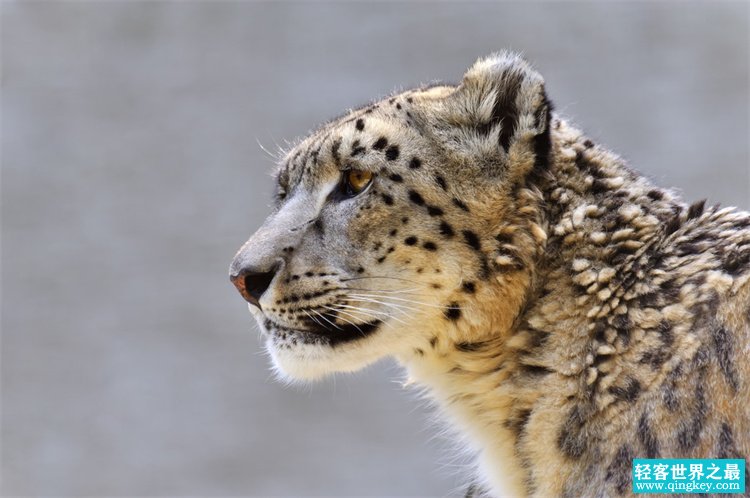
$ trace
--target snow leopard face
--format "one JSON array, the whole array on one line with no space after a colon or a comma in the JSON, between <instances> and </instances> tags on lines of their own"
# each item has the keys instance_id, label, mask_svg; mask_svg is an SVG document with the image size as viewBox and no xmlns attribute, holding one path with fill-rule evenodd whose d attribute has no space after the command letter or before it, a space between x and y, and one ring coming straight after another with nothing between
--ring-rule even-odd
<instances>
[{"instance_id":1,"label":"snow leopard face","mask_svg":"<svg viewBox=\"0 0 750 498\"><path fill-rule=\"evenodd\" d=\"M236 254L229 274L265 334L268 349L279 371L290 378L314 378L332 371L352 371L385 356L421 356L446 344L470 343L473 332L511 319L520 303L511 287L528 285L528 247L545 238L525 216L516 194L527 176L544 169L550 145L549 131L550 109L541 77L518 58L503 54L476 62L458 86L437 86L408 91L355 111L323 127L290 151L277 169L276 209Z\"/></svg>"}]
</instances>

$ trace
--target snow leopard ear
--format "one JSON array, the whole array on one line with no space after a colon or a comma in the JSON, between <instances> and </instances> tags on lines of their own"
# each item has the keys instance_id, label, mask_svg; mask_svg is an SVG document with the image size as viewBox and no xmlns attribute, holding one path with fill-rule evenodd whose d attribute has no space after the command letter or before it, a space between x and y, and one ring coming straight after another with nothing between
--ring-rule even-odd
<instances>
[{"instance_id":1,"label":"snow leopard ear","mask_svg":"<svg viewBox=\"0 0 750 498\"><path fill-rule=\"evenodd\" d=\"M484 158L484 167L496 173L511 172L525 175L533 169L542 169L546 166L550 143L549 131L552 106L546 96L543 77L518 55L503 52L480 59L466 72L460 85L433 110L435 133L444 137L446 147L465 157Z\"/></svg>"}]
</instances>

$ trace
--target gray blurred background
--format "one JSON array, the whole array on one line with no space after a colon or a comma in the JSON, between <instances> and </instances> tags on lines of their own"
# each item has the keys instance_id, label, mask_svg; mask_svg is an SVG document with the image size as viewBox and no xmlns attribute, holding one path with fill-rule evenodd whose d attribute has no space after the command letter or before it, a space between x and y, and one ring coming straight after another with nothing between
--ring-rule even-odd
<instances>
[{"instance_id":1,"label":"gray blurred background","mask_svg":"<svg viewBox=\"0 0 750 498\"><path fill-rule=\"evenodd\" d=\"M398 89L437 79L457 81L476 57L504 47L522 51L545 74L549 93L559 109L660 184L678 187L689 198L750 208L748 140L748 2L656 3L358 3L171 2L6 2L2 3L2 495L447 496L461 490L465 472L414 393L401 389L399 368L386 362L360 374L301 388L287 388L273 381L245 304L229 283L226 269L236 249L262 221L270 201L270 160L258 143L272 150L342 111Z\"/></svg>"}]
</instances>

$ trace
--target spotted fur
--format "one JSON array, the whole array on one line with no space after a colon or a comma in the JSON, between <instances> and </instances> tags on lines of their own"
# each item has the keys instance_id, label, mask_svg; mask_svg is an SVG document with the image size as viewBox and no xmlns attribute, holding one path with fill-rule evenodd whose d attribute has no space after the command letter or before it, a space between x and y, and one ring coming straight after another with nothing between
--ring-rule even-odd
<instances>
[{"instance_id":1,"label":"spotted fur","mask_svg":"<svg viewBox=\"0 0 750 498\"><path fill-rule=\"evenodd\" d=\"M623 160L589 139L554 112L540 75L515 55L499 54L476 62L459 85L414 89L352 112L326 125L297 145L279 165L276 210L237 254L230 271L241 289L258 283L242 279L259 272L272 277L252 311L261 325L277 372L289 379L313 379L334 371L353 371L387 355L397 358L415 382L425 387L448 419L465 434L477 456L477 474L470 492L477 496L629 496L631 459L641 457L750 457L750 255L750 215L737 209L686 203L627 167ZM341 176L350 168L374 173L374 180L366 190L352 198L340 195Z\"/></svg>"}]
</instances>

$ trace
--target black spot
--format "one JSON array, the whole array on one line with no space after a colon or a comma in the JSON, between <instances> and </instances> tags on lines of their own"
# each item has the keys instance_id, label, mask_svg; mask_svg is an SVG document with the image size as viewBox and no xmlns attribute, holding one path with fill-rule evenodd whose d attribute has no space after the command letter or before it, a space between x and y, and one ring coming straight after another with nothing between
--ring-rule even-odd
<instances>
[{"instance_id":1,"label":"black spot","mask_svg":"<svg viewBox=\"0 0 750 498\"><path fill-rule=\"evenodd\" d=\"M415 348L414 351L418 356L422 356L424 355L424 351L423 350L419 348Z\"/></svg>"},{"instance_id":2,"label":"black spot","mask_svg":"<svg viewBox=\"0 0 750 498\"><path fill-rule=\"evenodd\" d=\"M489 121L478 126L476 131L487 136L496 126L500 125L499 143L503 149L507 152L516 126L518 117L515 100L521 84L522 76L509 72L503 75L505 88L497 95Z\"/></svg>"},{"instance_id":3,"label":"black spot","mask_svg":"<svg viewBox=\"0 0 750 498\"><path fill-rule=\"evenodd\" d=\"M558 447L563 454L570 458L577 459L581 457L586 451L589 438L584 430L586 418L583 413L582 409L578 406L574 406L570 411L560 430L557 441Z\"/></svg>"},{"instance_id":4,"label":"black spot","mask_svg":"<svg viewBox=\"0 0 750 498\"><path fill-rule=\"evenodd\" d=\"M664 230L665 235L669 235L675 232L680 228L682 223L679 217L679 213L677 213L669 219L666 224Z\"/></svg>"},{"instance_id":5,"label":"black spot","mask_svg":"<svg viewBox=\"0 0 750 498\"><path fill-rule=\"evenodd\" d=\"M594 144L590 139L586 139L583 143L584 147L588 149L588 148L592 148L594 145Z\"/></svg>"},{"instance_id":6,"label":"black spot","mask_svg":"<svg viewBox=\"0 0 750 498\"><path fill-rule=\"evenodd\" d=\"M400 110L401 110L402 107L400 103L397 103L396 106L397 109Z\"/></svg>"},{"instance_id":7,"label":"black spot","mask_svg":"<svg viewBox=\"0 0 750 498\"><path fill-rule=\"evenodd\" d=\"M611 482L615 487L616 492L620 495L624 494L628 489L631 483L631 474L633 457L632 452L628 446L624 445L619 448L612 461L607 468L605 478L606 482Z\"/></svg>"},{"instance_id":8,"label":"black spot","mask_svg":"<svg viewBox=\"0 0 750 498\"><path fill-rule=\"evenodd\" d=\"M610 190L609 185L604 181L600 179L595 179L591 186L591 191L596 194L607 192Z\"/></svg>"},{"instance_id":9,"label":"black spot","mask_svg":"<svg viewBox=\"0 0 750 498\"><path fill-rule=\"evenodd\" d=\"M631 402L637 399L641 392L641 386L639 381L629 376L626 380L625 386L614 386L609 387L608 391L620 400Z\"/></svg>"},{"instance_id":10,"label":"black spot","mask_svg":"<svg viewBox=\"0 0 750 498\"><path fill-rule=\"evenodd\" d=\"M677 440L680 447L683 451L688 451L695 447L699 441L704 425L707 407L702 379L699 379L696 388L694 399L694 409L692 417L685 428L678 433Z\"/></svg>"},{"instance_id":11,"label":"black spot","mask_svg":"<svg viewBox=\"0 0 750 498\"><path fill-rule=\"evenodd\" d=\"M528 329L528 333L530 334L529 340L527 344L527 349L533 350L541 347L546 344L550 334L549 332L544 331L536 329Z\"/></svg>"},{"instance_id":12,"label":"black spot","mask_svg":"<svg viewBox=\"0 0 750 498\"><path fill-rule=\"evenodd\" d=\"M456 198L455 197L452 201L454 205L467 212L469 212L469 208L468 207L465 203L460 200Z\"/></svg>"},{"instance_id":13,"label":"black spot","mask_svg":"<svg viewBox=\"0 0 750 498\"><path fill-rule=\"evenodd\" d=\"M356 120L356 128L358 131L362 131L364 128L364 122L362 118Z\"/></svg>"},{"instance_id":14,"label":"black spot","mask_svg":"<svg viewBox=\"0 0 750 498\"><path fill-rule=\"evenodd\" d=\"M460 342L455 344L456 349L462 352L474 352L480 350L486 346L486 342Z\"/></svg>"},{"instance_id":15,"label":"black spot","mask_svg":"<svg viewBox=\"0 0 750 498\"><path fill-rule=\"evenodd\" d=\"M389 147L386 151L385 155L387 160L392 161L396 160L398 158L399 154L399 147L395 145Z\"/></svg>"},{"instance_id":16,"label":"black spot","mask_svg":"<svg viewBox=\"0 0 750 498\"><path fill-rule=\"evenodd\" d=\"M461 315L461 311L460 307L458 303L452 302L447 307L444 311L444 316L448 319L453 321L457 321Z\"/></svg>"},{"instance_id":17,"label":"black spot","mask_svg":"<svg viewBox=\"0 0 750 498\"><path fill-rule=\"evenodd\" d=\"M657 189L653 189L648 192L647 195L650 199L655 200L655 201L662 200L664 196L663 192Z\"/></svg>"},{"instance_id":18,"label":"black spot","mask_svg":"<svg viewBox=\"0 0 750 498\"><path fill-rule=\"evenodd\" d=\"M662 342L664 349L668 348L673 345L674 339L673 326L671 322L665 319L659 322L659 324L655 330L658 332L661 337ZM629 319L626 326L629 328Z\"/></svg>"},{"instance_id":19,"label":"black spot","mask_svg":"<svg viewBox=\"0 0 750 498\"><path fill-rule=\"evenodd\" d=\"M471 247L476 250L481 250L481 244L478 236L473 232L469 230L463 230L462 232L465 240L467 244Z\"/></svg>"},{"instance_id":20,"label":"black spot","mask_svg":"<svg viewBox=\"0 0 750 498\"><path fill-rule=\"evenodd\" d=\"M657 370L669 359L670 353L663 348L663 346L660 346L654 350L645 352L639 361L642 364L648 364L653 368L651 369Z\"/></svg>"},{"instance_id":21,"label":"black spot","mask_svg":"<svg viewBox=\"0 0 750 498\"><path fill-rule=\"evenodd\" d=\"M474 282L464 282L462 285L462 290L467 293L471 294L475 293L476 289Z\"/></svg>"},{"instance_id":22,"label":"black spot","mask_svg":"<svg viewBox=\"0 0 750 498\"><path fill-rule=\"evenodd\" d=\"M439 228L440 234L445 236L449 238L453 237L455 233L452 227L448 222L442 221Z\"/></svg>"},{"instance_id":23,"label":"black spot","mask_svg":"<svg viewBox=\"0 0 750 498\"><path fill-rule=\"evenodd\" d=\"M725 258L722 263L722 269L729 274L733 276L736 276L746 269L750 261L750 251L745 247L726 253Z\"/></svg>"},{"instance_id":24,"label":"black spot","mask_svg":"<svg viewBox=\"0 0 750 498\"><path fill-rule=\"evenodd\" d=\"M362 274L360 273L364 273L364 271L365 271L363 267L359 267L356 271L358 272L356 273Z\"/></svg>"},{"instance_id":25,"label":"black spot","mask_svg":"<svg viewBox=\"0 0 750 498\"><path fill-rule=\"evenodd\" d=\"M321 219L317 218L313 224L313 226L318 233L323 234L324 232L324 225Z\"/></svg>"},{"instance_id":26,"label":"black spot","mask_svg":"<svg viewBox=\"0 0 750 498\"><path fill-rule=\"evenodd\" d=\"M516 438L520 437L525 429L531 414L531 410L527 409L523 409L513 414L512 417L506 420L503 425L510 430L511 430Z\"/></svg>"},{"instance_id":27,"label":"black spot","mask_svg":"<svg viewBox=\"0 0 750 498\"><path fill-rule=\"evenodd\" d=\"M671 380L662 387L662 396L665 406L670 412L674 412L677 410L679 403L679 399L676 392L677 388L676 384L676 380L681 371L680 365L670 374Z\"/></svg>"},{"instance_id":28,"label":"black spot","mask_svg":"<svg viewBox=\"0 0 750 498\"><path fill-rule=\"evenodd\" d=\"M601 322L597 322L594 329L594 338L596 341L601 343L606 341L606 334L607 328L605 324Z\"/></svg>"},{"instance_id":29,"label":"black spot","mask_svg":"<svg viewBox=\"0 0 750 498\"><path fill-rule=\"evenodd\" d=\"M436 251L437 249L437 247L435 243L430 241L428 241L423 244L424 249L428 250L429 251Z\"/></svg>"},{"instance_id":30,"label":"black spot","mask_svg":"<svg viewBox=\"0 0 750 498\"><path fill-rule=\"evenodd\" d=\"M386 138L384 137L380 137L372 146L373 149L378 150L382 150L387 146L388 142Z\"/></svg>"},{"instance_id":31,"label":"black spot","mask_svg":"<svg viewBox=\"0 0 750 498\"><path fill-rule=\"evenodd\" d=\"M401 220L402 224L404 224L408 223L409 220L408 217L402 217Z\"/></svg>"},{"instance_id":32,"label":"black spot","mask_svg":"<svg viewBox=\"0 0 750 498\"><path fill-rule=\"evenodd\" d=\"M444 178L443 177L438 175L435 178L436 183L444 190L447 190L447 184Z\"/></svg>"},{"instance_id":33,"label":"black spot","mask_svg":"<svg viewBox=\"0 0 750 498\"><path fill-rule=\"evenodd\" d=\"M415 157L413 157L410 162L409 167L409 168L414 169L419 169L421 166L421 161L419 158Z\"/></svg>"},{"instance_id":34,"label":"black spot","mask_svg":"<svg viewBox=\"0 0 750 498\"><path fill-rule=\"evenodd\" d=\"M382 194L383 201L384 201L386 205L392 205L394 204L394 200L392 196L384 193L385 194Z\"/></svg>"},{"instance_id":35,"label":"black spot","mask_svg":"<svg viewBox=\"0 0 750 498\"><path fill-rule=\"evenodd\" d=\"M417 237L413 236L408 236L404 241L405 244L411 246L415 245L417 242Z\"/></svg>"},{"instance_id":36,"label":"black spot","mask_svg":"<svg viewBox=\"0 0 750 498\"><path fill-rule=\"evenodd\" d=\"M501 233L497 235L496 234L495 238L499 243L504 244L512 244L513 242L513 234L507 233Z\"/></svg>"},{"instance_id":37,"label":"black spot","mask_svg":"<svg viewBox=\"0 0 750 498\"><path fill-rule=\"evenodd\" d=\"M352 144L354 145L350 154L351 157L354 157L358 155L363 154L366 152L366 147Z\"/></svg>"},{"instance_id":38,"label":"black spot","mask_svg":"<svg viewBox=\"0 0 750 498\"><path fill-rule=\"evenodd\" d=\"M383 262L386 258L386 256L383 256L377 259L377 263L379 263L379 264Z\"/></svg>"},{"instance_id":39,"label":"black spot","mask_svg":"<svg viewBox=\"0 0 750 498\"><path fill-rule=\"evenodd\" d=\"M602 178L606 178L606 176L600 167L599 163L592 162L579 151L575 153L576 155L575 165L582 171L598 179Z\"/></svg>"},{"instance_id":40,"label":"black spot","mask_svg":"<svg viewBox=\"0 0 750 498\"><path fill-rule=\"evenodd\" d=\"M478 272L478 277L482 280L487 280L491 275L491 271L488 259L485 255L480 253L479 258L480 268Z\"/></svg>"},{"instance_id":41,"label":"black spot","mask_svg":"<svg viewBox=\"0 0 750 498\"><path fill-rule=\"evenodd\" d=\"M733 339L731 334L723 326L714 326L713 331L714 348L715 348L719 365L722 372L734 392L738 391L738 380L734 369L732 360L733 348Z\"/></svg>"},{"instance_id":42,"label":"black spot","mask_svg":"<svg viewBox=\"0 0 750 498\"><path fill-rule=\"evenodd\" d=\"M704 199L694 203L689 206L687 215L687 219L692 219L700 217L703 214L706 200Z\"/></svg>"},{"instance_id":43,"label":"black spot","mask_svg":"<svg viewBox=\"0 0 750 498\"><path fill-rule=\"evenodd\" d=\"M403 182L403 178L401 175L397 174L394 173L389 176L390 180L399 183Z\"/></svg>"},{"instance_id":44,"label":"black spot","mask_svg":"<svg viewBox=\"0 0 750 498\"><path fill-rule=\"evenodd\" d=\"M424 205L425 202L422 196L417 192L413 190L410 190L408 194L409 195L409 199L414 203L418 205Z\"/></svg>"},{"instance_id":45,"label":"black spot","mask_svg":"<svg viewBox=\"0 0 750 498\"><path fill-rule=\"evenodd\" d=\"M340 158L339 150L341 145L341 139L337 139L332 145L331 149L331 153L335 163L339 165L341 161Z\"/></svg>"},{"instance_id":46,"label":"black spot","mask_svg":"<svg viewBox=\"0 0 750 498\"><path fill-rule=\"evenodd\" d=\"M440 216L444 214L443 210L441 208L434 206L428 206L427 209L429 215L432 216Z\"/></svg>"},{"instance_id":47,"label":"black spot","mask_svg":"<svg viewBox=\"0 0 750 498\"><path fill-rule=\"evenodd\" d=\"M539 107L535 115L536 129L543 130L534 137L534 152L535 156L533 170L534 175L538 176L549 167L549 157L551 149L551 142L550 123L553 105L542 88L543 103ZM544 125L540 124L544 116Z\"/></svg>"},{"instance_id":48,"label":"black spot","mask_svg":"<svg viewBox=\"0 0 750 498\"><path fill-rule=\"evenodd\" d=\"M435 348L437 344L438 340L437 336L435 336L430 339L430 343L431 347Z\"/></svg>"},{"instance_id":49,"label":"black spot","mask_svg":"<svg viewBox=\"0 0 750 498\"><path fill-rule=\"evenodd\" d=\"M389 236L393 236L397 235L398 231L397 229L393 229L389 232Z\"/></svg>"},{"instance_id":50,"label":"black spot","mask_svg":"<svg viewBox=\"0 0 750 498\"><path fill-rule=\"evenodd\" d=\"M547 367L541 365L521 364L519 366L520 373L524 375L536 377L547 375L554 372Z\"/></svg>"},{"instance_id":51,"label":"black spot","mask_svg":"<svg viewBox=\"0 0 750 498\"><path fill-rule=\"evenodd\" d=\"M646 413L644 412L639 420L638 431L638 437L646 452L646 458L652 459L660 456L659 443L649 425Z\"/></svg>"},{"instance_id":52,"label":"black spot","mask_svg":"<svg viewBox=\"0 0 750 498\"><path fill-rule=\"evenodd\" d=\"M314 276L314 273L309 271L305 273L305 275L306 277L310 277Z\"/></svg>"},{"instance_id":53,"label":"black spot","mask_svg":"<svg viewBox=\"0 0 750 498\"><path fill-rule=\"evenodd\" d=\"M734 440L731 427L724 421L721 426L718 443L719 445L717 456L719 459L733 458L737 457L737 453L734 447Z\"/></svg>"}]
</instances>

